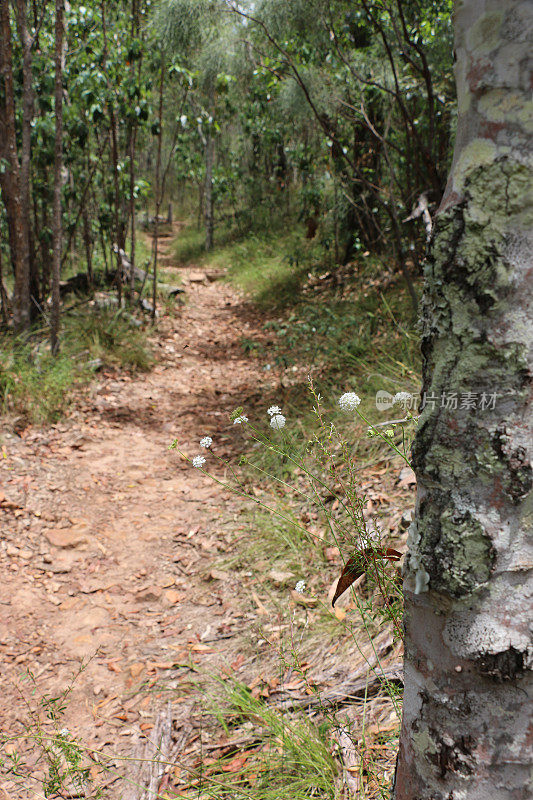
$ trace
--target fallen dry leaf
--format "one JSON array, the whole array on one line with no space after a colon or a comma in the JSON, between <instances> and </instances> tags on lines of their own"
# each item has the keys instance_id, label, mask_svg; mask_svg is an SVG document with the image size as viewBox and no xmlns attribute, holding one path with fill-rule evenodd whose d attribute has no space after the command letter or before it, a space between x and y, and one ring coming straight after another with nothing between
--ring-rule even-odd
<instances>
[{"instance_id":1,"label":"fallen dry leaf","mask_svg":"<svg viewBox=\"0 0 533 800\"><path fill-rule=\"evenodd\" d=\"M400 472L399 477L397 482L400 487L407 488L411 486L416 485L416 476L413 470L409 467L405 465Z\"/></svg>"},{"instance_id":2,"label":"fallen dry leaf","mask_svg":"<svg viewBox=\"0 0 533 800\"><path fill-rule=\"evenodd\" d=\"M299 593L292 589L290 593L292 598L296 603L305 607L315 607L318 603L318 598L310 597Z\"/></svg>"},{"instance_id":3,"label":"fallen dry leaf","mask_svg":"<svg viewBox=\"0 0 533 800\"><path fill-rule=\"evenodd\" d=\"M175 604L179 602L182 598L182 594L173 589L169 589L164 593L165 597L171 604Z\"/></svg>"},{"instance_id":4,"label":"fallen dry leaf","mask_svg":"<svg viewBox=\"0 0 533 800\"><path fill-rule=\"evenodd\" d=\"M357 578L364 574L376 559L392 561L397 561L401 559L403 554L392 548L381 548L377 549L367 548L365 550L357 552L349 559L344 568L339 579L332 601L332 606L334 606L336 601L353 583Z\"/></svg>"},{"instance_id":5,"label":"fallen dry leaf","mask_svg":"<svg viewBox=\"0 0 533 800\"><path fill-rule=\"evenodd\" d=\"M194 644L190 647L190 651L197 652L208 653L215 652L213 648L206 644L198 643Z\"/></svg>"},{"instance_id":6,"label":"fallen dry leaf","mask_svg":"<svg viewBox=\"0 0 533 800\"><path fill-rule=\"evenodd\" d=\"M88 541L88 529L84 531L74 528L69 529L63 529L46 531L45 534L46 539L54 546L64 548L73 548Z\"/></svg>"}]
</instances>

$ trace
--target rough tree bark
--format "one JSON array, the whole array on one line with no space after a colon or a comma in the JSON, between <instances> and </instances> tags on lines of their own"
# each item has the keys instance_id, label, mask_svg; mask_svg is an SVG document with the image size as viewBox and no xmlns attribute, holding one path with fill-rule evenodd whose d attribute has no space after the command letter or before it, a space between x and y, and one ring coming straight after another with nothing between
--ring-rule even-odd
<instances>
[{"instance_id":1,"label":"rough tree bark","mask_svg":"<svg viewBox=\"0 0 533 800\"><path fill-rule=\"evenodd\" d=\"M398 800L525 800L532 797L530 703L532 652L528 628L531 609L532 561L527 539L532 527L532 439L531 391L533 202L531 194L531 134L530 68L533 5L527 0L461 0L455 7L456 72L459 116L454 158L449 180L438 214L423 303L423 391L429 399L421 416L413 454L418 483L415 520L409 532L409 550L405 572L405 685L403 722L394 798Z\"/></svg>"}]
</instances>

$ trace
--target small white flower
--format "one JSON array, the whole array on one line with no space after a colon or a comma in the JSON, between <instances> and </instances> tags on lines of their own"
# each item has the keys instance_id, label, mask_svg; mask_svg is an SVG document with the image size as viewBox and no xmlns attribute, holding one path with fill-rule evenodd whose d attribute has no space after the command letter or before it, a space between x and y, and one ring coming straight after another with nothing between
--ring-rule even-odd
<instances>
[{"instance_id":1,"label":"small white flower","mask_svg":"<svg viewBox=\"0 0 533 800\"><path fill-rule=\"evenodd\" d=\"M286 423L286 417L281 414L276 414L271 417L270 424L273 429L278 430L282 429Z\"/></svg>"},{"instance_id":2,"label":"small white flower","mask_svg":"<svg viewBox=\"0 0 533 800\"><path fill-rule=\"evenodd\" d=\"M200 441L200 446L205 449L210 448L213 443L212 437L208 436L204 436Z\"/></svg>"},{"instance_id":3,"label":"small white flower","mask_svg":"<svg viewBox=\"0 0 533 800\"><path fill-rule=\"evenodd\" d=\"M356 409L359 405L361 401L360 397L356 393L352 392L347 392L349 393L345 393L339 398L338 403L342 410L347 411L352 411Z\"/></svg>"},{"instance_id":4,"label":"small white flower","mask_svg":"<svg viewBox=\"0 0 533 800\"><path fill-rule=\"evenodd\" d=\"M234 423L232 424L241 424L249 422L247 416L243 415L240 415L234 419Z\"/></svg>"},{"instance_id":5,"label":"small white flower","mask_svg":"<svg viewBox=\"0 0 533 800\"><path fill-rule=\"evenodd\" d=\"M305 581L301 580L300 580L296 583L295 587L295 591L299 594L303 594L303 593L305 589L306 585Z\"/></svg>"},{"instance_id":6,"label":"small white flower","mask_svg":"<svg viewBox=\"0 0 533 800\"><path fill-rule=\"evenodd\" d=\"M409 403L410 403L412 399L412 395L407 392L398 392L393 398L393 404L399 404L405 407Z\"/></svg>"},{"instance_id":7,"label":"small white flower","mask_svg":"<svg viewBox=\"0 0 533 800\"><path fill-rule=\"evenodd\" d=\"M60 736L65 737L70 735L70 731L66 726L59 731Z\"/></svg>"},{"instance_id":8,"label":"small white flower","mask_svg":"<svg viewBox=\"0 0 533 800\"><path fill-rule=\"evenodd\" d=\"M192 459L192 463L193 467L197 468L201 468L205 463L206 461L205 457L201 455L197 455Z\"/></svg>"},{"instance_id":9,"label":"small white flower","mask_svg":"<svg viewBox=\"0 0 533 800\"><path fill-rule=\"evenodd\" d=\"M269 407L267 411L268 415L272 416L281 414L281 409L279 406L275 405L270 407Z\"/></svg>"}]
</instances>

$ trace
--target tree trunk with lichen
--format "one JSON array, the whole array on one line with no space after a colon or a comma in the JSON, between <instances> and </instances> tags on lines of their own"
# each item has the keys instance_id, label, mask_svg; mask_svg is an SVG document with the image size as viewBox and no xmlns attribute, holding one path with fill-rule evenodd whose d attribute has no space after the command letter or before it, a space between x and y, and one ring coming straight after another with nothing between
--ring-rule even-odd
<instances>
[{"instance_id":1,"label":"tree trunk with lichen","mask_svg":"<svg viewBox=\"0 0 533 800\"><path fill-rule=\"evenodd\" d=\"M410 530L405 571L405 679L404 710L394 800L524 800L533 796L531 777L532 748L530 731L532 650L529 629L533 583L531 550L527 550L533 522L531 453L533 448L531 393L533 315L531 302L533 209L530 131L530 88L533 6L526 0L462 0L454 13L459 116L453 166L437 218L422 310L423 394L426 398L413 451L418 487L415 520Z\"/></svg>"}]
</instances>

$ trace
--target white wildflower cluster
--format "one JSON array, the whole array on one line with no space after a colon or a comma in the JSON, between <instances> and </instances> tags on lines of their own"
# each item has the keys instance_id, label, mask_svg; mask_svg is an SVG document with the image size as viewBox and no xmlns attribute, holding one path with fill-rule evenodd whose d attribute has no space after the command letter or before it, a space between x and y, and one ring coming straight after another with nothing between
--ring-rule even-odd
<instances>
[{"instance_id":1,"label":"white wildflower cluster","mask_svg":"<svg viewBox=\"0 0 533 800\"><path fill-rule=\"evenodd\" d=\"M286 420L285 416L281 412L281 408L277 405L273 405L267 409L267 413L270 417L270 425L273 429L278 430L282 429L286 425Z\"/></svg>"},{"instance_id":2,"label":"white wildflower cluster","mask_svg":"<svg viewBox=\"0 0 533 800\"><path fill-rule=\"evenodd\" d=\"M197 468L201 468L205 463L206 461L205 457L201 455L197 455L192 459L192 463L193 467Z\"/></svg>"},{"instance_id":3,"label":"white wildflower cluster","mask_svg":"<svg viewBox=\"0 0 533 800\"><path fill-rule=\"evenodd\" d=\"M393 398L393 404L398 404L405 408L409 405L412 400L412 395L408 392L397 392Z\"/></svg>"},{"instance_id":4,"label":"white wildflower cluster","mask_svg":"<svg viewBox=\"0 0 533 800\"><path fill-rule=\"evenodd\" d=\"M361 402L360 397L356 393L352 392L348 392L343 394L338 400L338 404L343 411L354 411L358 407Z\"/></svg>"},{"instance_id":5,"label":"white wildflower cluster","mask_svg":"<svg viewBox=\"0 0 533 800\"><path fill-rule=\"evenodd\" d=\"M234 419L233 424L243 424L248 422L248 417L244 415L240 415Z\"/></svg>"},{"instance_id":6,"label":"white wildflower cluster","mask_svg":"<svg viewBox=\"0 0 533 800\"><path fill-rule=\"evenodd\" d=\"M210 448L213 443L212 437L208 436L204 436L200 441L200 445L201 447L206 449Z\"/></svg>"},{"instance_id":7,"label":"white wildflower cluster","mask_svg":"<svg viewBox=\"0 0 533 800\"><path fill-rule=\"evenodd\" d=\"M296 583L295 587L295 591L299 594L303 594L304 591L306 587L306 585L305 581L301 580L300 580Z\"/></svg>"}]
</instances>

